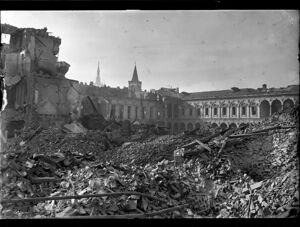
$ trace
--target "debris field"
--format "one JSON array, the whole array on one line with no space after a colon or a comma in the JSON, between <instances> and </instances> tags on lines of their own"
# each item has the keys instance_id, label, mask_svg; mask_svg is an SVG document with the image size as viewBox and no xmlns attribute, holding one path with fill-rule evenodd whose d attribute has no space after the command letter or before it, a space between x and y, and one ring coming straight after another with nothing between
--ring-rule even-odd
<instances>
[{"instance_id":1,"label":"debris field","mask_svg":"<svg viewBox=\"0 0 300 227\"><path fill-rule=\"evenodd\" d=\"M1 218L250 218L297 217L299 210L299 195L298 122L298 108L289 111L277 113L265 120L234 129L203 128L174 135L169 135L154 126L140 125L131 128L129 134L123 133L120 124L107 123L107 128L100 130L87 130L80 132L72 132L73 129L36 126L17 131L15 137L10 139L1 153L1 196Z\"/></svg>"}]
</instances>

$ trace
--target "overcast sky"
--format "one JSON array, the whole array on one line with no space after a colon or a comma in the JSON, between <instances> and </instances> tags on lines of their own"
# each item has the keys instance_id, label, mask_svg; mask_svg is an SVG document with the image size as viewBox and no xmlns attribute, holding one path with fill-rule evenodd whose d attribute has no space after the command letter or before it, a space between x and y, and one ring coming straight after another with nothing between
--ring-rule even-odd
<instances>
[{"instance_id":1,"label":"overcast sky","mask_svg":"<svg viewBox=\"0 0 300 227\"><path fill-rule=\"evenodd\" d=\"M100 63L100 75L102 82L112 87L121 86L128 86L128 81L132 77L135 60L137 67L138 75L144 89L158 89L162 87L179 87L181 91L193 92L213 90L228 89L234 86L242 88L249 87L256 88L265 83L270 87L281 87L293 84L299 84L298 42L299 34L299 16L297 11L273 11L269 10L249 11L226 10L222 11L1 11L1 23L6 23L19 27L48 28L48 31L62 39L59 55L59 60L68 62L71 66L66 77L84 82L95 81L98 59Z\"/></svg>"}]
</instances>

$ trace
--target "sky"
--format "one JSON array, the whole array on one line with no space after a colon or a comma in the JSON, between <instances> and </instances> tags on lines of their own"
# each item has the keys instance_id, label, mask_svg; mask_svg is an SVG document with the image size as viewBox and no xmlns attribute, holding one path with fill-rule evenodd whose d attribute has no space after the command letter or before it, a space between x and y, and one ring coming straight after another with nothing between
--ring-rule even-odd
<instances>
[{"instance_id":1,"label":"sky","mask_svg":"<svg viewBox=\"0 0 300 227\"><path fill-rule=\"evenodd\" d=\"M19 27L48 28L48 32L62 39L58 60L68 62L71 66L65 77L83 82L95 82L98 62L100 60L100 77L102 82L111 87L121 87L128 86L128 82L132 77L135 61L139 78L142 82L142 90L158 89L162 87L179 87L180 91L193 92L228 89L232 87L247 88L260 88L264 83L271 87L283 87L293 84L299 84L298 42L299 36L299 13L294 10L204 10L186 11L182 10L158 11L96 11L1 11L1 23L6 23Z\"/></svg>"}]
</instances>

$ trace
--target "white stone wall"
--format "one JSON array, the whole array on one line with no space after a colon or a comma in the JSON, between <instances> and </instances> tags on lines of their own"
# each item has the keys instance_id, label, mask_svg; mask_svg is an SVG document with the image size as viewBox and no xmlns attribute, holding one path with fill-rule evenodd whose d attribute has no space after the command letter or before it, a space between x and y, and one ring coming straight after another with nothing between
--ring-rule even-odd
<instances>
[{"instance_id":1,"label":"white stone wall","mask_svg":"<svg viewBox=\"0 0 300 227\"><path fill-rule=\"evenodd\" d=\"M262 120L262 118L260 115L261 102L265 100L269 103L270 109L269 115L271 115L272 107L273 102L277 100L281 103L281 110L285 101L289 99L293 102L294 105L299 102L298 96L294 95L280 95L278 96L263 97L251 98L247 97L243 98L220 99L218 100L202 100L188 101L188 103L196 108L200 108L201 114L199 119L213 123L215 123L219 126L222 123L228 124L235 123L238 127L242 123L254 122ZM222 107L226 108L226 115L222 115ZM232 113L232 107L236 107L236 113L234 116ZM242 110L243 106L247 109L245 115L242 114ZM256 107L256 114L253 114L252 107ZM208 108L208 115L205 115L205 108ZM214 115L214 108L217 108L217 115ZM196 123L194 120L194 124Z\"/></svg>"}]
</instances>

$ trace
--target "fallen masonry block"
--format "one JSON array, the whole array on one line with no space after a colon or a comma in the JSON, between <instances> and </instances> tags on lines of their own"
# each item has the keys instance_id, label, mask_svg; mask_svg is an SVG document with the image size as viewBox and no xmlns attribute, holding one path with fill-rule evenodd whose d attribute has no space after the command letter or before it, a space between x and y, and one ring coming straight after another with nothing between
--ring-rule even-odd
<instances>
[{"instance_id":1,"label":"fallen masonry block","mask_svg":"<svg viewBox=\"0 0 300 227\"><path fill-rule=\"evenodd\" d=\"M184 157L184 148L181 148L174 151L174 160L176 164L179 164L183 162L184 160L183 155Z\"/></svg>"},{"instance_id":2,"label":"fallen masonry block","mask_svg":"<svg viewBox=\"0 0 300 227\"><path fill-rule=\"evenodd\" d=\"M261 182L258 182L254 184L250 185L250 188L253 190L260 188L262 185L263 181L259 181Z\"/></svg>"},{"instance_id":3,"label":"fallen masonry block","mask_svg":"<svg viewBox=\"0 0 300 227\"><path fill-rule=\"evenodd\" d=\"M175 163L181 163L185 157L199 154L205 150L211 152L211 149L206 145L200 141L199 140L195 140L190 143L183 146L181 148L174 151L174 157Z\"/></svg>"},{"instance_id":4,"label":"fallen masonry block","mask_svg":"<svg viewBox=\"0 0 300 227\"><path fill-rule=\"evenodd\" d=\"M263 181L261 181L256 183L255 183L251 185L250 186L251 190L254 190L260 188L262 185ZM249 191L249 189L248 188L244 188L242 192L244 193L248 193Z\"/></svg>"},{"instance_id":5,"label":"fallen masonry block","mask_svg":"<svg viewBox=\"0 0 300 227\"><path fill-rule=\"evenodd\" d=\"M65 123L64 128L73 133L85 133L87 131L81 124L77 122L74 122L70 124L66 124Z\"/></svg>"}]
</instances>

